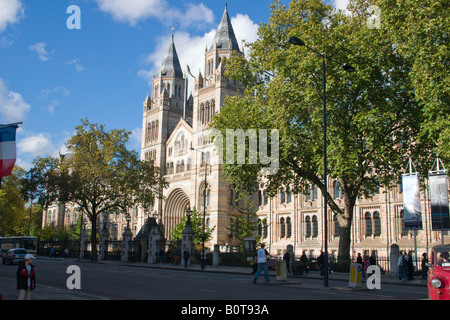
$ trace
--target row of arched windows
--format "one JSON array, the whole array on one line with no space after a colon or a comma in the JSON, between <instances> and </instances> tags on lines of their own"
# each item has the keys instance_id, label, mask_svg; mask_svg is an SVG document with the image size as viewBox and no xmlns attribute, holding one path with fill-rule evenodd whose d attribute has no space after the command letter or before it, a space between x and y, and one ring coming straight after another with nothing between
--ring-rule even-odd
<instances>
[{"instance_id":1,"label":"row of arched windows","mask_svg":"<svg viewBox=\"0 0 450 320\"><path fill-rule=\"evenodd\" d=\"M148 122L146 126L145 133L145 143L148 143L154 141L158 139L159 125L159 121L157 120L153 120L155 121Z\"/></svg>"},{"instance_id":2,"label":"row of arched windows","mask_svg":"<svg viewBox=\"0 0 450 320\"><path fill-rule=\"evenodd\" d=\"M163 90L165 89L169 95L169 96L173 96L172 95L176 98L181 98L183 97L184 87L182 84L176 84L175 83L173 92L171 92L171 87L170 83L166 82L164 83L163 84ZM159 97L160 94L159 85L158 83L154 88L154 95L155 97Z\"/></svg>"},{"instance_id":3,"label":"row of arched windows","mask_svg":"<svg viewBox=\"0 0 450 320\"><path fill-rule=\"evenodd\" d=\"M318 187L315 185L307 185L305 193L305 201L314 201L318 199ZM280 203L292 203L292 192L290 187L284 188L283 186L280 190ZM258 190L258 205L261 206L265 205L269 203L268 198L269 198L267 192L264 190ZM336 200L342 198L342 193L338 181L333 181L333 195ZM261 189L265 188L262 184Z\"/></svg>"},{"instance_id":4,"label":"row of arched windows","mask_svg":"<svg viewBox=\"0 0 450 320\"><path fill-rule=\"evenodd\" d=\"M171 162L167 163L166 168L167 175L168 174L180 173L191 170L191 160L189 157L186 162L186 164L184 160L178 160L175 165L174 162Z\"/></svg>"},{"instance_id":5,"label":"row of arched windows","mask_svg":"<svg viewBox=\"0 0 450 320\"><path fill-rule=\"evenodd\" d=\"M200 106L197 118L198 122L204 125L208 124L212 118L216 110L215 109L215 101L213 98L213 100L205 102L200 104Z\"/></svg>"},{"instance_id":6,"label":"row of arched windows","mask_svg":"<svg viewBox=\"0 0 450 320\"><path fill-rule=\"evenodd\" d=\"M157 152L156 150L145 151L145 155L144 157L146 161L152 160L156 160L156 156Z\"/></svg>"}]
</instances>

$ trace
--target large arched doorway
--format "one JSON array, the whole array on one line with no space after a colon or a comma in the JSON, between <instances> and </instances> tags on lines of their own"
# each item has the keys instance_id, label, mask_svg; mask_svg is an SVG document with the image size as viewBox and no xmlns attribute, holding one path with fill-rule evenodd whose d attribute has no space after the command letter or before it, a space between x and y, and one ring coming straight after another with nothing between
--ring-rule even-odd
<instances>
[{"instance_id":1,"label":"large arched doorway","mask_svg":"<svg viewBox=\"0 0 450 320\"><path fill-rule=\"evenodd\" d=\"M181 220L185 216L186 212L190 207L190 202L189 198L187 194L182 188L176 188L170 192L166 199L162 222L163 222L166 239L170 239L172 230Z\"/></svg>"}]
</instances>

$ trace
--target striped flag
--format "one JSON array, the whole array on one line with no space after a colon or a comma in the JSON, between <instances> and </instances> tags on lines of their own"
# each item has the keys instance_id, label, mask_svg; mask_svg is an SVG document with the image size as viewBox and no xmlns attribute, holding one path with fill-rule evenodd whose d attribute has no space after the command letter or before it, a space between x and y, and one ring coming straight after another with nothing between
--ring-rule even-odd
<instances>
[{"instance_id":1,"label":"striped flag","mask_svg":"<svg viewBox=\"0 0 450 320\"><path fill-rule=\"evenodd\" d=\"M0 127L0 178L6 176L11 175L12 170L16 161L16 133L17 125L11 125L5 126Z\"/></svg>"}]
</instances>

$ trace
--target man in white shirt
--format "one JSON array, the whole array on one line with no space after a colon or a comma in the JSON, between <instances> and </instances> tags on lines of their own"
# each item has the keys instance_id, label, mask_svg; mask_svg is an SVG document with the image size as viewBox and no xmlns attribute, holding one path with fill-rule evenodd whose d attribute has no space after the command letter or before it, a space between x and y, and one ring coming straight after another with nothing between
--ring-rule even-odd
<instances>
[{"instance_id":1,"label":"man in white shirt","mask_svg":"<svg viewBox=\"0 0 450 320\"><path fill-rule=\"evenodd\" d=\"M257 263L257 271L254 277L253 283L257 283L256 282L262 270L264 270L265 281L266 283L270 282L270 276L268 267L267 263L267 259L266 257L268 254L267 250L264 249L265 245L262 243L260 248L257 252L257 257L256 255Z\"/></svg>"}]
</instances>

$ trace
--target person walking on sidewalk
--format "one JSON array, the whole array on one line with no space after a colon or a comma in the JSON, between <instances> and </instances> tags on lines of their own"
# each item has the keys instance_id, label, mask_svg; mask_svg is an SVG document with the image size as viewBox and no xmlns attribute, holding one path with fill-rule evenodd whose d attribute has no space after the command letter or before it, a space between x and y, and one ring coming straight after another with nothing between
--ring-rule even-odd
<instances>
[{"instance_id":1,"label":"person walking on sidewalk","mask_svg":"<svg viewBox=\"0 0 450 320\"><path fill-rule=\"evenodd\" d=\"M31 290L35 289L36 280L35 276L34 267L32 263L35 258L32 254L25 254L25 261L20 263L16 273L17 283L17 290L20 290L18 300L31 300Z\"/></svg>"},{"instance_id":2,"label":"person walking on sidewalk","mask_svg":"<svg viewBox=\"0 0 450 320\"><path fill-rule=\"evenodd\" d=\"M257 252L257 265L258 263L257 271L254 277L253 282L255 284L262 270L264 270L265 282L268 283L270 282L270 276L268 267L267 262L267 257L268 253L265 249L265 245L262 243L260 248Z\"/></svg>"},{"instance_id":3,"label":"person walking on sidewalk","mask_svg":"<svg viewBox=\"0 0 450 320\"><path fill-rule=\"evenodd\" d=\"M300 258L300 261L303 262L304 268L304 270L307 274L308 272L308 259L306 255L306 252L304 251L303 250L302 255Z\"/></svg>"},{"instance_id":4,"label":"person walking on sidewalk","mask_svg":"<svg viewBox=\"0 0 450 320\"><path fill-rule=\"evenodd\" d=\"M185 268L187 268L188 261L190 257L190 253L188 249L186 248L183 253L184 265Z\"/></svg>"},{"instance_id":5,"label":"person walking on sidewalk","mask_svg":"<svg viewBox=\"0 0 450 320\"><path fill-rule=\"evenodd\" d=\"M406 269L407 265L406 252L402 253L401 251L399 254L399 258L397 263L399 278L402 281L406 281Z\"/></svg>"},{"instance_id":6,"label":"person walking on sidewalk","mask_svg":"<svg viewBox=\"0 0 450 320\"><path fill-rule=\"evenodd\" d=\"M290 252L288 249L283 257L283 260L287 261L286 262L286 269L287 273L291 274L290 265L291 257Z\"/></svg>"}]
</instances>

